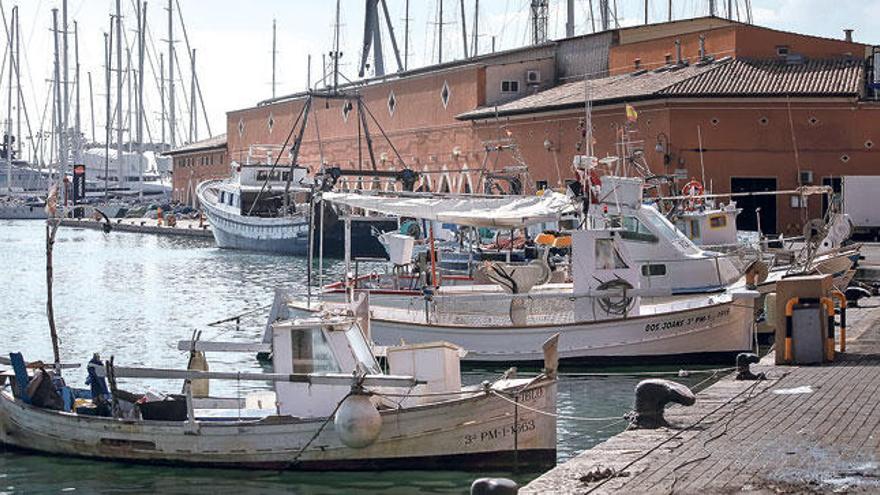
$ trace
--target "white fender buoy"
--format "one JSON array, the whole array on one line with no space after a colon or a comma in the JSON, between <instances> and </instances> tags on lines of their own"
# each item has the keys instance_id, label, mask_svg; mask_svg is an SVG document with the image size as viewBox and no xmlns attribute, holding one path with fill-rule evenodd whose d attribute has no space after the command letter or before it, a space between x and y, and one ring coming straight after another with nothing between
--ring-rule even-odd
<instances>
[{"instance_id":1,"label":"white fender buoy","mask_svg":"<svg viewBox=\"0 0 880 495\"><path fill-rule=\"evenodd\" d=\"M334 427L342 442L347 446L353 448L364 448L375 442L381 431L382 421L381 416L375 406L370 400L369 395L356 393L347 397L337 411L334 418Z\"/></svg>"}]
</instances>

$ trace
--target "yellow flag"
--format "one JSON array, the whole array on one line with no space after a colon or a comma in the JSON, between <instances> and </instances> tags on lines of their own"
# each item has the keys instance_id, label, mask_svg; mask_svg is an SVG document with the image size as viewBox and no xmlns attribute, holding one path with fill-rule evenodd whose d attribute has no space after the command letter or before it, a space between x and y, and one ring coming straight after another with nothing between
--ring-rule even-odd
<instances>
[{"instance_id":1,"label":"yellow flag","mask_svg":"<svg viewBox=\"0 0 880 495\"><path fill-rule=\"evenodd\" d=\"M636 122L638 118L638 114L636 110L632 105L626 104L626 113L627 121L632 123Z\"/></svg>"}]
</instances>

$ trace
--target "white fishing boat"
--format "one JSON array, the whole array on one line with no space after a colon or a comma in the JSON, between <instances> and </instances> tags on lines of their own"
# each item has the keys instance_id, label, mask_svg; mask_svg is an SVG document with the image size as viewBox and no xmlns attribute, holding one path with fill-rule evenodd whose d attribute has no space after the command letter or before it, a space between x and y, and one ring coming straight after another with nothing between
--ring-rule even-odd
<instances>
[{"instance_id":1,"label":"white fishing boat","mask_svg":"<svg viewBox=\"0 0 880 495\"><path fill-rule=\"evenodd\" d=\"M20 355L10 355L14 374L0 391L0 441L7 446L44 453L106 460L214 467L319 470L409 469L458 468L473 470L508 468L513 462L525 466L544 467L555 464L556 440L555 340L548 341L545 371L533 378L516 378L513 373L493 382L461 387L458 359L460 348L445 343L385 349L391 374L382 373L363 330L370 328L367 319L348 316L272 322L270 345L194 341L182 341L179 346L194 356L206 352L250 352L256 349L273 350L273 371L260 373L128 368L103 364L95 358L90 365L91 391L48 385L48 374L38 369L31 378ZM120 380L127 378L184 379L184 394L153 401L118 389ZM199 397L208 393L209 380L270 381L274 389L236 398ZM64 397L75 397L84 405L69 407ZM109 391L104 384L104 377L109 377Z\"/></svg>"},{"instance_id":2,"label":"white fishing boat","mask_svg":"<svg viewBox=\"0 0 880 495\"><path fill-rule=\"evenodd\" d=\"M641 288L639 264L629 255L623 229L572 231L571 284L542 284L520 266L508 272L514 283L506 284L507 294L500 285L439 287L419 296L391 293L371 294L373 340L380 344L415 343L443 340L455 343L468 351L465 360L511 363L541 360L541 343L556 332L560 334L560 358L587 362L643 360L726 358L751 347L753 333L753 300L758 293L743 289L737 291L689 297L651 304L641 297L669 295L669 288ZM461 198L422 198L333 193L324 198L345 206L478 227L490 225L523 228L530 224L550 221L574 210L570 203L566 207L564 196L480 198L469 202ZM286 303L297 312L332 311L339 306L338 299L289 297Z\"/></svg>"},{"instance_id":3,"label":"white fishing boat","mask_svg":"<svg viewBox=\"0 0 880 495\"><path fill-rule=\"evenodd\" d=\"M634 261L640 268L641 285L645 288L668 288L672 294L691 294L722 291L741 278L751 260L736 253L722 253L704 250L697 246L654 207L642 203L644 179L634 177L603 176L595 202L589 206L590 228L618 227L623 229L623 241Z\"/></svg>"},{"instance_id":4,"label":"white fishing boat","mask_svg":"<svg viewBox=\"0 0 880 495\"><path fill-rule=\"evenodd\" d=\"M238 168L231 178L204 181L197 188L198 200L211 225L216 243L221 248L261 251L283 254L304 254L308 253L310 220L309 213L308 190L301 185L287 190L288 182L298 184L306 178L306 170L301 168L294 169L294 179L290 179L291 171L267 165L252 165L246 164ZM286 205L288 211L285 215L283 210ZM282 199L286 193L287 200Z\"/></svg>"}]
</instances>

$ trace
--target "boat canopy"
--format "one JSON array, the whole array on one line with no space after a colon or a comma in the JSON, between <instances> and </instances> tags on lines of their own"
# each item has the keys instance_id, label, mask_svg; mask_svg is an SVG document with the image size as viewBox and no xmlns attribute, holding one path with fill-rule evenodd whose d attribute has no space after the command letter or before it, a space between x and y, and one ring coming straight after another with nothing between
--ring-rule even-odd
<instances>
[{"instance_id":1,"label":"boat canopy","mask_svg":"<svg viewBox=\"0 0 880 495\"><path fill-rule=\"evenodd\" d=\"M504 228L515 228L546 222L558 221L562 215L575 212L574 204L566 195L547 190L543 195L529 196L429 196L384 194L380 195L328 192L323 193L323 199L332 203L398 217L409 217L475 227Z\"/></svg>"}]
</instances>

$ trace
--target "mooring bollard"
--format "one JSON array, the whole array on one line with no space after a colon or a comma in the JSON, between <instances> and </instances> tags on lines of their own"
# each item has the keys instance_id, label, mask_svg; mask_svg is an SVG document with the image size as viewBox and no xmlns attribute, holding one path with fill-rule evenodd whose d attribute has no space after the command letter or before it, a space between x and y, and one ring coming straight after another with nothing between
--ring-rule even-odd
<instances>
[{"instance_id":1,"label":"mooring bollard","mask_svg":"<svg viewBox=\"0 0 880 495\"><path fill-rule=\"evenodd\" d=\"M668 425L663 416L665 407L669 402L689 406L693 405L697 398L688 387L672 381L661 379L648 379L640 382L635 389L635 398L633 424L635 428L654 429Z\"/></svg>"},{"instance_id":2,"label":"mooring bollard","mask_svg":"<svg viewBox=\"0 0 880 495\"><path fill-rule=\"evenodd\" d=\"M737 374L735 379L739 381L754 380L764 380L767 376L763 373L754 374L750 369L750 365L758 363L760 360L756 354L752 353L739 353L736 358L736 366Z\"/></svg>"},{"instance_id":3,"label":"mooring bollard","mask_svg":"<svg viewBox=\"0 0 880 495\"><path fill-rule=\"evenodd\" d=\"M517 495L519 487L514 481L503 478L481 478L474 481L471 486L470 495Z\"/></svg>"}]
</instances>

